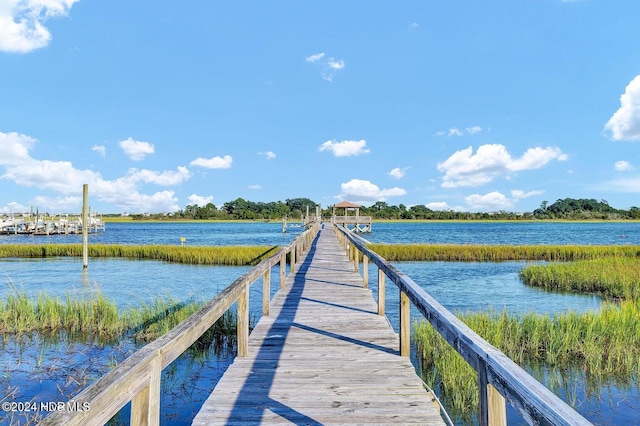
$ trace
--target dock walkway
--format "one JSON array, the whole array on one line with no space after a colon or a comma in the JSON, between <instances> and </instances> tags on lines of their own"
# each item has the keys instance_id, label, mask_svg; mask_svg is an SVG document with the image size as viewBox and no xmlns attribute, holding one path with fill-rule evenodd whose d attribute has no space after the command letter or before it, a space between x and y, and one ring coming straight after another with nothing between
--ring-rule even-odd
<instances>
[{"instance_id":1,"label":"dock walkway","mask_svg":"<svg viewBox=\"0 0 640 426\"><path fill-rule=\"evenodd\" d=\"M377 306L369 290L363 287L363 281L337 240L332 225L326 224L295 268L295 272L287 277L286 286L277 293L272 302L269 316L263 316L252 331L249 340L249 356L236 358L192 422L196 425L247 425L270 424L322 425L354 424L371 425L399 425L404 424L445 425L438 410L425 390L408 357L399 357L399 340L384 316L377 315Z\"/></svg>"}]
</instances>

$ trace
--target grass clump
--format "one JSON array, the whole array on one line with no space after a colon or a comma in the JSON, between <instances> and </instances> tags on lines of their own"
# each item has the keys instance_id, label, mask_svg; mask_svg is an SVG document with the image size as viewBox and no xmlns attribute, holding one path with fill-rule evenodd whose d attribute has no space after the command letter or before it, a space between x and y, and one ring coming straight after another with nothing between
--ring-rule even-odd
<instances>
[{"instance_id":1,"label":"grass clump","mask_svg":"<svg viewBox=\"0 0 640 426\"><path fill-rule=\"evenodd\" d=\"M571 261L613 257L636 258L640 257L640 246L592 246L570 245L468 245L442 244L371 244L367 247L389 261L491 261L495 262L502 261L524 260Z\"/></svg>"},{"instance_id":2,"label":"grass clump","mask_svg":"<svg viewBox=\"0 0 640 426\"><path fill-rule=\"evenodd\" d=\"M590 312L582 314L571 312L552 316L531 313L521 316L509 316L506 311L499 313L494 311L459 315L463 322L521 366L530 366L534 376L541 380L544 372L534 366L543 366L548 371L576 369L584 373L588 390L596 392L601 385L613 379L619 379L626 383L638 380L640 360L640 304L635 301L624 301L619 305L606 303L600 312ZM477 411L478 404L477 373L425 320L414 324L414 337L417 344L417 353L426 382L440 393L456 415L467 418Z\"/></svg>"},{"instance_id":3,"label":"grass clump","mask_svg":"<svg viewBox=\"0 0 640 426\"><path fill-rule=\"evenodd\" d=\"M16 289L9 293L4 301L0 302L0 333L22 334L37 331L51 333L65 331L72 334L84 333L104 337L116 335L122 332L124 326L119 317L117 306L98 292L91 298L79 298L68 292L64 300L40 292L35 299L28 297L25 292Z\"/></svg>"},{"instance_id":4,"label":"grass clump","mask_svg":"<svg viewBox=\"0 0 640 426\"><path fill-rule=\"evenodd\" d=\"M35 332L48 336L64 334L68 337L82 340L95 339L103 343L115 342L131 337L137 342L147 343L156 339L166 333L201 308L204 304L191 300L179 302L169 296L165 297L158 296L151 303L143 303L140 307L127 309L121 312L114 302L98 291L87 297L81 297L70 292L63 298L40 293L34 298L29 297L26 292L14 288L0 303L0 335L19 335ZM232 337L236 335L236 313L228 311L209 330L205 339L214 340L221 336Z\"/></svg>"},{"instance_id":5,"label":"grass clump","mask_svg":"<svg viewBox=\"0 0 640 426\"><path fill-rule=\"evenodd\" d=\"M160 245L131 245L93 244L88 246L88 256L93 257L101 257L124 258L140 260L157 260L187 264L240 266L253 265L276 252L278 248L277 246L182 246ZM0 246L0 258L18 258L23 257L27 258L56 257L82 257L82 244L48 244L44 245L28 244L8 244Z\"/></svg>"},{"instance_id":6,"label":"grass clump","mask_svg":"<svg viewBox=\"0 0 640 426\"><path fill-rule=\"evenodd\" d=\"M523 268L520 274L521 279L528 285L540 287L551 290L570 291L584 293L596 293L611 299L640 300L640 263L637 259L620 257L610 257L608 258L589 260L567 263L557 263L545 265L533 265Z\"/></svg>"}]
</instances>

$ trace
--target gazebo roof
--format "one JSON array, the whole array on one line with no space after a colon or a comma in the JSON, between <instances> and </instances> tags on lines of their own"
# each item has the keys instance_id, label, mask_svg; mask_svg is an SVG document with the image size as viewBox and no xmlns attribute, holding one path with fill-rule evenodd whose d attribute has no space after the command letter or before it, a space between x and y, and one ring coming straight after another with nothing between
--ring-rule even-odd
<instances>
[{"instance_id":1,"label":"gazebo roof","mask_svg":"<svg viewBox=\"0 0 640 426\"><path fill-rule=\"evenodd\" d=\"M338 203L333 207L337 208L359 208L360 206L356 204L347 201L343 201L339 203Z\"/></svg>"}]
</instances>

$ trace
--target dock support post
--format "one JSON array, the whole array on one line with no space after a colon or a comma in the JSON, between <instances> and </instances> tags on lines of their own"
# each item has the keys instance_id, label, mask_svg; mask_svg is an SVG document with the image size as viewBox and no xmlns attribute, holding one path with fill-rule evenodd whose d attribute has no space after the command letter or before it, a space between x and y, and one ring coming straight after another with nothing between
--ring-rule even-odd
<instances>
[{"instance_id":1,"label":"dock support post","mask_svg":"<svg viewBox=\"0 0 640 426\"><path fill-rule=\"evenodd\" d=\"M283 251L281 255L280 264L280 289L281 289L285 288L286 282L286 253Z\"/></svg>"},{"instance_id":2,"label":"dock support post","mask_svg":"<svg viewBox=\"0 0 640 426\"><path fill-rule=\"evenodd\" d=\"M404 356L406 357L410 356L410 302L409 298L406 293L400 290L400 305L399 309L400 313L400 349L400 356Z\"/></svg>"},{"instance_id":3,"label":"dock support post","mask_svg":"<svg viewBox=\"0 0 640 426\"><path fill-rule=\"evenodd\" d=\"M353 249L353 257L355 272L358 273L359 273L359 251L354 244Z\"/></svg>"},{"instance_id":4,"label":"dock support post","mask_svg":"<svg viewBox=\"0 0 640 426\"><path fill-rule=\"evenodd\" d=\"M83 269L88 269L88 224L89 220L88 209L88 184L83 184L83 196L82 219L82 236L83 258Z\"/></svg>"},{"instance_id":5,"label":"dock support post","mask_svg":"<svg viewBox=\"0 0 640 426\"><path fill-rule=\"evenodd\" d=\"M382 269L378 269L378 315L385 316L385 274Z\"/></svg>"},{"instance_id":6,"label":"dock support post","mask_svg":"<svg viewBox=\"0 0 640 426\"><path fill-rule=\"evenodd\" d=\"M488 420L490 426L507 426L506 413L506 401L504 397L490 384L487 385L488 403L488 414L489 418Z\"/></svg>"},{"instance_id":7,"label":"dock support post","mask_svg":"<svg viewBox=\"0 0 640 426\"><path fill-rule=\"evenodd\" d=\"M248 357L249 323L249 288L248 283L239 298L237 304L237 313L238 317L237 322L237 357Z\"/></svg>"},{"instance_id":8,"label":"dock support post","mask_svg":"<svg viewBox=\"0 0 640 426\"><path fill-rule=\"evenodd\" d=\"M363 286L364 288L368 288L368 258L367 256L363 254Z\"/></svg>"},{"instance_id":9,"label":"dock support post","mask_svg":"<svg viewBox=\"0 0 640 426\"><path fill-rule=\"evenodd\" d=\"M487 370L486 363L481 359L478 366L479 403L479 423L483 426L506 426L506 403L505 399L492 385L488 383Z\"/></svg>"},{"instance_id":10,"label":"dock support post","mask_svg":"<svg viewBox=\"0 0 640 426\"><path fill-rule=\"evenodd\" d=\"M297 244L294 244L290 251L290 274L292 274L296 271L295 270L296 252Z\"/></svg>"},{"instance_id":11,"label":"dock support post","mask_svg":"<svg viewBox=\"0 0 640 426\"><path fill-rule=\"evenodd\" d=\"M158 354L151 363L151 371L148 385L135 395L131 401L131 407L130 424L133 426L159 426L160 408L159 403L160 399L161 365L161 358Z\"/></svg>"},{"instance_id":12,"label":"dock support post","mask_svg":"<svg viewBox=\"0 0 640 426\"><path fill-rule=\"evenodd\" d=\"M270 311L270 282L271 270L267 269L263 275L263 293L262 308L262 312L263 316L268 316Z\"/></svg>"}]
</instances>

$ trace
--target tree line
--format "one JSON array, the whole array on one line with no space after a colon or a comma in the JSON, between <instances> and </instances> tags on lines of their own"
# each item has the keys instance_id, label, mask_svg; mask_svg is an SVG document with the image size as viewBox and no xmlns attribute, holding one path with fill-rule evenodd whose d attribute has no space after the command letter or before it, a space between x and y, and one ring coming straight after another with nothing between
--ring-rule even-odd
<instances>
[{"instance_id":1,"label":"tree line","mask_svg":"<svg viewBox=\"0 0 640 426\"><path fill-rule=\"evenodd\" d=\"M416 205L408 207L403 204L393 205L379 201L370 206L360 206L359 212L360 216L370 216L374 219L399 220L534 220L555 219L578 220L609 220L640 219L640 207L632 207L628 210L614 208L605 200L564 198L550 204L546 201L542 202L539 208L531 212L511 212L502 210L491 212L462 212L450 210L443 211L430 209L424 205ZM188 205L183 209L171 214L158 214L132 215L134 219L173 219L208 220L280 220L286 216L292 220L299 218L308 211L314 215L317 203L309 198L296 198L273 202L255 202L239 198L218 207L211 202L204 206ZM322 209L322 217L329 218L333 212L333 204ZM342 209L336 214L343 215Z\"/></svg>"}]
</instances>

